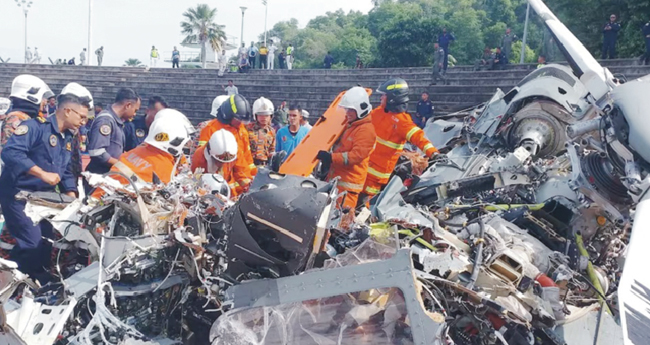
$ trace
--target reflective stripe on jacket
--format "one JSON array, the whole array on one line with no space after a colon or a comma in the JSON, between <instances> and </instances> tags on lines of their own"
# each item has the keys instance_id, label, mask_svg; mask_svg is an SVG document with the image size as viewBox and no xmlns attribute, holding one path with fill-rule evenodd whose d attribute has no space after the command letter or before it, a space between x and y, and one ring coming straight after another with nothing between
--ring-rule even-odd
<instances>
[{"instance_id":1,"label":"reflective stripe on jacket","mask_svg":"<svg viewBox=\"0 0 650 345\"><path fill-rule=\"evenodd\" d=\"M352 192L361 192L365 182L371 153L375 147L376 135L374 127L370 115L349 125L333 148L332 159L332 165L328 176L328 180L336 177L341 177L338 185L340 189Z\"/></svg>"},{"instance_id":2,"label":"reflective stripe on jacket","mask_svg":"<svg viewBox=\"0 0 650 345\"><path fill-rule=\"evenodd\" d=\"M406 142L408 141L419 148L426 156L431 157L437 150L426 138L422 129L414 124L409 114L405 113L387 113L382 106L372 111L370 116L376 132L377 138L376 148L371 155L368 173L375 176L383 184L387 183L389 178L393 171Z\"/></svg>"}]
</instances>

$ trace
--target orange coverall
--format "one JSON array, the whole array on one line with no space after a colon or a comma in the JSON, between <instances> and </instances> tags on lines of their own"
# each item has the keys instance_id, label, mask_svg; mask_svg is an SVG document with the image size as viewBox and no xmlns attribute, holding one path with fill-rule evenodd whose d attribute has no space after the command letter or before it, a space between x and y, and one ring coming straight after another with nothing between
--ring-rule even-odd
<instances>
[{"instance_id":1,"label":"orange coverall","mask_svg":"<svg viewBox=\"0 0 650 345\"><path fill-rule=\"evenodd\" d=\"M371 153L375 147L376 133L370 116L363 119L350 123L332 149L332 164L328 176L328 181L339 176L338 188L348 192L342 207L347 207L353 210L356 207L359 195L362 190L367 176L367 172Z\"/></svg>"},{"instance_id":2,"label":"orange coverall","mask_svg":"<svg viewBox=\"0 0 650 345\"><path fill-rule=\"evenodd\" d=\"M383 107L379 107L370 114L377 136L376 148L371 155L368 173L363 192L371 197L380 193L382 187L387 184L407 140L408 141L418 147L426 156L431 157L439 151L426 139L423 130L416 126L408 113L389 113L385 111Z\"/></svg>"},{"instance_id":3,"label":"orange coverall","mask_svg":"<svg viewBox=\"0 0 650 345\"><path fill-rule=\"evenodd\" d=\"M234 180L238 183L237 190L237 194L243 193L249 186L252 181L253 177L257 173L257 169L254 163L250 149L249 133L242 123L238 128L221 123L218 119L214 119L201 131L199 139L199 146L205 146L215 132L221 129L225 129L233 134L237 140L238 148L237 158L234 165Z\"/></svg>"},{"instance_id":4,"label":"orange coverall","mask_svg":"<svg viewBox=\"0 0 650 345\"><path fill-rule=\"evenodd\" d=\"M239 185L238 184L234 177L233 171L235 167L236 162L228 163L223 163L220 169L216 171L209 171L208 163L205 157L205 150L207 146L205 145L197 149L197 150L192 157L191 171L194 172L199 168L203 169L205 173L215 174L220 174L228 184L230 188L231 192L231 199L233 199L238 195L237 190Z\"/></svg>"},{"instance_id":5,"label":"orange coverall","mask_svg":"<svg viewBox=\"0 0 650 345\"><path fill-rule=\"evenodd\" d=\"M138 146L132 150L122 154L118 161L130 169L142 180L149 183L153 182L153 173L165 184L169 183L172 177L172 172L175 176L174 167L176 158L170 154L145 143ZM111 171L123 172L118 166L111 167ZM127 183L122 177L112 176L124 183Z\"/></svg>"},{"instance_id":6,"label":"orange coverall","mask_svg":"<svg viewBox=\"0 0 650 345\"><path fill-rule=\"evenodd\" d=\"M152 183L154 172L162 183L166 184L170 182L172 175L177 173L174 169L176 158L170 154L148 144L143 143L132 150L122 154L116 164L111 167L111 171L116 172L120 172L131 178L131 173L135 174L141 180L148 183ZM129 183L123 176L113 175L109 176L125 185ZM104 195L104 191L100 188L91 193L93 197L98 198Z\"/></svg>"}]
</instances>

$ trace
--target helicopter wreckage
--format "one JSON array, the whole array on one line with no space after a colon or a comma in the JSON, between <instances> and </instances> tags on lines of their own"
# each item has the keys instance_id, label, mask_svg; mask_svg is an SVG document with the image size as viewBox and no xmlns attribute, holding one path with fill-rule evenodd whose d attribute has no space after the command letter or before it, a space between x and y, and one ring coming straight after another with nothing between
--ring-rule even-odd
<instances>
[{"instance_id":1,"label":"helicopter wreckage","mask_svg":"<svg viewBox=\"0 0 650 345\"><path fill-rule=\"evenodd\" d=\"M648 255L639 246L649 234L639 230L648 223L647 198L650 149L643 110L649 108L650 77L622 83L597 63L542 2L531 0L531 4L552 32L572 67L550 65L534 71L508 94L499 90L487 103L449 119L429 122L424 132L443 153L420 170L408 157L396 170L388 186L350 224L342 225L343 211L337 208L337 184L260 169L250 190L235 202L208 189L201 178L183 170L166 186L133 183L123 186L108 176L88 176L90 184L105 191L100 199L64 200L58 195L35 193L22 195L35 222L49 220L59 234L53 250L52 282L41 286L19 271L13 262L0 259L1 340L7 344L424 344L512 345L553 344L645 344L650 336L649 279L642 269Z\"/></svg>"}]
</instances>

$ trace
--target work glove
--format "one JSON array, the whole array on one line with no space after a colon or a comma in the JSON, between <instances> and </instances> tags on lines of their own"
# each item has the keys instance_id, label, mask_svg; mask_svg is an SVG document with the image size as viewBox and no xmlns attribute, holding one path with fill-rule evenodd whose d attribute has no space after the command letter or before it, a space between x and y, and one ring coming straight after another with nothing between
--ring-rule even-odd
<instances>
[{"instance_id":1,"label":"work glove","mask_svg":"<svg viewBox=\"0 0 650 345\"><path fill-rule=\"evenodd\" d=\"M332 160L332 157L330 152L322 150L318 152L317 157L321 162L320 166L316 175L318 179L322 180L326 180L326 178L330 169Z\"/></svg>"},{"instance_id":2,"label":"work glove","mask_svg":"<svg viewBox=\"0 0 650 345\"><path fill-rule=\"evenodd\" d=\"M330 152L321 150L322 151L319 151L317 155L317 159L321 161L323 164L323 165L328 167L331 166L332 160L332 155Z\"/></svg>"},{"instance_id":3,"label":"work glove","mask_svg":"<svg viewBox=\"0 0 650 345\"><path fill-rule=\"evenodd\" d=\"M279 172L279 170L283 162L286 158L288 154L284 151L280 151L273 154L270 160L269 168L274 172Z\"/></svg>"}]
</instances>

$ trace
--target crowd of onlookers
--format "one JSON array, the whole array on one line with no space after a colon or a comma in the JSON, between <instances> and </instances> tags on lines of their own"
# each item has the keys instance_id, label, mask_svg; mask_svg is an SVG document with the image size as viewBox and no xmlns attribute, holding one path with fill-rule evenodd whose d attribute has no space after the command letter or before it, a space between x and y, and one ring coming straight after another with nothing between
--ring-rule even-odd
<instances>
[{"instance_id":1,"label":"crowd of onlookers","mask_svg":"<svg viewBox=\"0 0 650 345\"><path fill-rule=\"evenodd\" d=\"M277 47L271 39L268 43L263 42L259 43L251 42L250 46L246 47L245 43L242 43L238 51L236 64L231 64L231 71L236 71L243 73L252 69L275 69L275 59L276 51L280 50L277 57L278 68L292 70L295 59L295 50L291 42L285 47L281 45ZM228 66L225 60L225 50L221 53L224 57L223 61L218 62L221 70L225 70Z\"/></svg>"}]
</instances>

